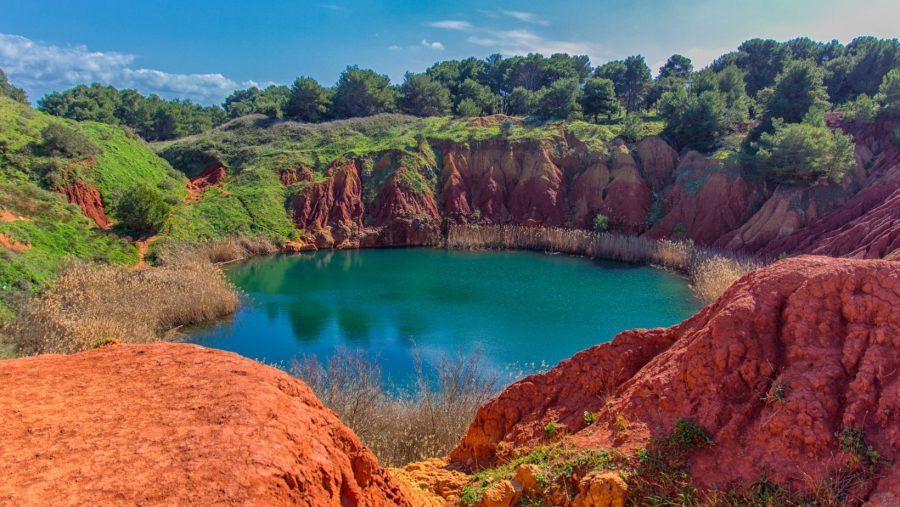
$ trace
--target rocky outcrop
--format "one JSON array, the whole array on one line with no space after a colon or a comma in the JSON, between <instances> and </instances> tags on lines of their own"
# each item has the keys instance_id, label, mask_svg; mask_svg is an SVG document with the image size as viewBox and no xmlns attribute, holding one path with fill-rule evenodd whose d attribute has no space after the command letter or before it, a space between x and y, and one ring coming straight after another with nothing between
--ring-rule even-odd
<instances>
[{"instance_id":1,"label":"rocky outcrop","mask_svg":"<svg viewBox=\"0 0 900 507\"><path fill-rule=\"evenodd\" d=\"M764 197L761 185L748 182L742 176L739 168L721 161L711 159L692 151L684 156L678 168L675 182L662 198L662 215L647 233L648 237L659 239L664 238L691 239L700 244L710 244L744 224L754 213Z\"/></svg>"},{"instance_id":2,"label":"rocky outcrop","mask_svg":"<svg viewBox=\"0 0 900 507\"><path fill-rule=\"evenodd\" d=\"M325 174L325 180L305 187L293 198L293 218L299 228L309 231L315 235L314 244L319 248L352 246L350 242L357 241L360 233L364 226L365 211L362 198L362 185L358 160L337 161L328 168Z\"/></svg>"},{"instance_id":3,"label":"rocky outcrop","mask_svg":"<svg viewBox=\"0 0 900 507\"><path fill-rule=\"evenodd\" d=\"M288 186L300 182L308 182L314 180L314 175L311 169L306 166L302 166L298 169L284 169L279 172L279 179L283 186Z\"/></svg>"},{"instance_id":4,"label":"rocky outcrop","mask_svg":"<svg viewBox=\"0 0 900 507\"><path fill-rule=\"evenodd\" d=\"M58 191L66 196L69 202L78 205L81 210L82 214L90 219L99 227L103 229L109 229L111 224L105 212L102 198L98 190L82 180L76 180L75 182L61 187Z\"/></svg>"},{"instance_id":5,"label":"rocky outcrop","mask_svg":"<svg viewBox=\"0 0 900 507\"><path fill-rule=\"evenodd\" d=\"M900 179L865 189L841 207L826 214L795 233L767 245L760 251L763 255L773 258L784 252L807 253L837 257L864 258L872 259L887 258L894 252L900 251Z\"/></svg>"},{"instance_id":6,"label":"rocky outcrop","mask_svg":"<svg viewBox=\"0 0 900 507\"><path fill-rule=\"evenodd\" d=\"M798 490L809 490L855 459L837 437L844 431L859 432L885 462L896 463L900 448L900 264L887 261L840 260L823 257L799 257L779 262L743 277L717 301L687 321L668 329L637 330L621 333L614 340L579 353L548 372L516 382L482 408L451 457L458 465L473 468L491 465L515 449L520 452L547 440L543 427L552 419L569 433L568 444L588 448L615 448L628 453L647 445L652 437L669 433L681 417L696 420L711 433L716 445L692 452L691 478L701 486L753 483L764 472L769 478ZM870 481L867 495L877 506L900 503L900 468L883 465ZM583 418L584 411L595 413L598 421L586 428ZM629 422L625 433L616 424L617 416Z\"/></svg>"},{"instance_id":7,"label":"rocky outcrop","mask_svg":"<svg viewBox=\"0 0 900 507\"><path fill-rule=\"evenodd\" d=\"M382 506L411 505L406 487L395 481L351 431L317 400L307 386L280 371L230 353L183 344L114 345L71 356L48 355L0 362L0 416L4 422L0 427L0 503L7 505L235 505Z\"/></svg>"},{"instance_id":8,"label":"rocky outcrop","mask_svg":"<svg viewBox=\"0 0 900 507\"><path fill-rule=\"evenodd\" d=\"M205 189L218 186L223 182L227 175L227 168L220 161L213 161L206 165L204 169L196 176L190 178L186 186L188 192L184 200L187 203L199 201L202 197L202 193Z\"/></svg>"},{"instance_id":9,"label":"rocky outcrop","mask_svg":"<svg viewBox=\"0 0 900 507\"><path fill-rule=\"evenodd\" d=\"M773 242L786 237L806 227L817 218L843 204L851 193L844 185L826 183L806 187L784 185L778 186L757 212L738 228L716 240L715 246L725 249L745 252L758 253Z\"/></svg>"},{"instance_id":10,"label":"rocky outcrop","mask_svg":"<svg viewBox=\"0 0 900 507\"><path fill-rule=\"evenodd\" d=\"M653 193L658 193L673 181L676 170L679 165L679 157L677 152L663 140L658 137L652 136L644 139L637 143L635 147L635 155L640 167L641 174Z\"/></svg>"}]
</instances>

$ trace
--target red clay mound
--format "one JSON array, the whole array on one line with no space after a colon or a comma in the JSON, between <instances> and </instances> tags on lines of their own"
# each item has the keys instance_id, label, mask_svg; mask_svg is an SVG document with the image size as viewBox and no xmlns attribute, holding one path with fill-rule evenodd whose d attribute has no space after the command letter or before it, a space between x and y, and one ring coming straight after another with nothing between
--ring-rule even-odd
<instances>
[{"instance_id":1,"label":"red clay mound","mask_svg":"<svg viewBox=\"0 0 900 507\"><path fill-rule=\"evenodd\" d=\"M69 202L79 206L83 215L91 219L100 227L107 230L111 225L109 220L105 212L101 195L97 189L80 180L73 183L62 187L58 191L66 196Z\"/></svg>"},{"instance_id":2,"label":"red clay mound","mask_svg":"<svg viewBox=\"0 0 900 507\"><path fill-rule=\"evenodd\" d=\"M623 332L611 342L583 351L548 372L518 381L480 409L466 436L450 456L458 463L472 468L490 464L517 448L517 453L547 439L542 428L551 419L563 424L575 446L632 450L647 445L649 437L669 433L681 417L696 420L712 433L716 446L693 451L691 477L702 486L748 485L765 473L768 478L803 491L819 483L853 458L843 451L836 435L848 428L864 430L866 440L886 462L870 482L869 498L879 505L900 505L900 467L895 465L900 454L900 262L806 257L785 260L742 278L719 299L692 318L672 328ZM596 412L599 421L586 428L582 418L585 411ZM615 420L619 415L629 422L627 432L617 430Z\"/></svg>"},{"instance_id":3,"label":"red clay mound","mask_svg":"<svg viewBox=\"0 0 900 507\"><path fill-rule=\"evenodd\" d=\"M406 492L380 465L354 434L315 398L310 389L285 373L230 353L183 344L115 345L71 356L48 355L0 362L0 476L0 505L332 505L410 505Z\"/></svg>"},{"instance_id":4,"label":"red clay mound","mask_svg":"<svg viewBox=\"0 0 900 507\"><path fill-rule=\"evenodd\" d=\"M186 203L200 201L203 190L207 188L217 186L222 183L227 175L227 168L221 163L216 161L208 164L200 174L190 179L187 185L188 194L183 201Z\"/></svg>"}]
</instances>

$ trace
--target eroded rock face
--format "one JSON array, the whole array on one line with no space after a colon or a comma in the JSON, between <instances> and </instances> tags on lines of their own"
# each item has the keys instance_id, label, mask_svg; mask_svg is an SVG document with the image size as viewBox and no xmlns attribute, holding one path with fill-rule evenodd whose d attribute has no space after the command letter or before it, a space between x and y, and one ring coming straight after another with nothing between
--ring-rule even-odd
<instances>
[{"instance_id":1,"label":"eroded rock face","mask_svg":"<svg viewBox=\"0 0 900 507\"><path fill-rule=\"evenodd\" d=\"M362 183L360 179L359 164L356 160L335 162L326 172L324 181L312 184L304 188L295 196L293 204L293 217L299 228L310 231L316 235L315 246L319 248L342 246L358 238L359 232L363 227L365 214L362 198Z\"/></svg>"},{"instance_id":2,"label":"eroded rock face","mask_svg":"<svg viewBox=\"0 0 900 507\"><path fill-rule=\"evenodd\" d=\"M553 419L572 433L569 443L588 448L617 448L627 453L646 445L651 437L669 433L679 418L694 419L711 432L716 445L692 453L692 479L702 486L752 483L764 471L769 478L802 491L820 483L853 458L842 451L837 435L847 428L863 429L866 440L887 462L895 463L900 452L900 290L900 264L894 262L838 259L806 256L781 261L742 278L717 301L687 321L668 329L624 331L611 342L583 351L544 374L532 376L515 383L481 409L451 458L460 465L475 468L489 465L516 448L519 452L547 440L542 427ZM870 498L886 506L900 502L900 467L884 466L871 482ZM585 411L595 412L599 420L586 429L582 419ZM630 422L626 433L618 430L614 421L620 415Z\"/></svg>"},{"instance_id":3,"label":"eroded rock face","mask_svg":"<svg viewBox=\"0 0 900 507\"><path fill-rule=\"evenodd\" d=\"M764 198L761 186L746 181L740 174L740 169L706 157L696 152L689 152L681 161L675 182L662 201L662 216L646 234L653 238L664 238L691 239L699 244L711 244L731 231L743 225L753 214Z\"/></svg>"},{"instance_id":4,"label":"eroded rock face","mask_svg":"<svg viewBox=\"0 0 900 507\"><path fill-rule=\"evenodd\" d=\"M84 215L92 220L99 228L108 229L111 225L110 221L105 213L102 198L98 190L80 179L72 183L62 187L57 191L64 194L70 203L78 205Z\"/></svg>"},{"instance_id":5,"label":"eroded rock face","mask_svg":"<svg viewBox=\"0 0 900 507\"><path fill-rule=\"evenodd\" d=\"M0 428L0 503L11 505L133 505L138 504L223 505L394 506L411 505L405 489L387 473L353 433L316 399L308 387L280 371L230 353L183 344L155 344L151 345L116 345L69 356L48 355L0 362L0 415L5 423Z\"/></svg>"}]
</instances>

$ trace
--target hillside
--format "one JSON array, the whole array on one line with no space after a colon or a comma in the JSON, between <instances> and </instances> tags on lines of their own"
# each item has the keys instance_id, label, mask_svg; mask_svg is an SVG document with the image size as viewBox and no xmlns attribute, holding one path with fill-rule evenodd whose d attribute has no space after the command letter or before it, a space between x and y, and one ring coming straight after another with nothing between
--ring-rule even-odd
<instances>
[{"instance_id":1,"label":"hillside","mask_svg":"<svg viewBox=\"0 0 900 507\"><path fill-rule=\"evenodd\" d=\"M0 238L14 248L0 248L3 261L0 265L0 321L9 318L14 301L45 288L65 258L70 257L120 264L137 263L137 248L126 236L111 228L117 219L115 209L109 205L127 188L140 182L156 186L175 202L185 194L185 178L152 152L145 142L120 128L89 122L79 123L61 119L36 111L25 105L0 96L0 234ZM85 136L96 152L86 156L48 152L41 132L51 125L63 126Z\"/></svg>"},{"instance_id":2,"label":"hillside","mask_svg":"<svg viewBox=\"0 0 900 507\"><path fill-rule=\"evenodd\" d=\"M742 168L734 154L726 151L707 156L691 150L681 154L653 135L631 146L622 142L610 128L581 122L555 122L532 125L504 116L459 120L384 115L313 125L255 117L241 118L209 133L155 146L163 158L190 176L221 165L223 184L203 191L203 199L176 212L170 233L175 237L213 237L234 232L286 235L302 248L417 245L438 243L443 223L514 224L590 228L596 214L607 216L610 232L678 239L771 258L798 253L824 253L869 258L887 257L900 247L895 199L875 208L873 203L891 194L900 178L894 120L861 125L830 115L831 126L853 135L856 143L856 168L840 181L773 182ZM851 237L862 242L852 248L831 246L847 221L866 222L870 210L879 225L870 233L855 229Z\"/></svg>"}]
</instances>

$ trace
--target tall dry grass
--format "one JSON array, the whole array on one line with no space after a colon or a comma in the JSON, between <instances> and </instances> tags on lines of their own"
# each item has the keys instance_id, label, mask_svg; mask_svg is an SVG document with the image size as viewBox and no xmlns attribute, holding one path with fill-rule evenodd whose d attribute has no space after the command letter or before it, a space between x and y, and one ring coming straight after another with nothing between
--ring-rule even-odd
<instances>
[{"instance_id":1,"label":"tall dry grass","mask_svg":"<svg viewBox=\"0 0 900 507\"><path fill-rule=\"evenodd\" d=\"M216 264L224 264L257 256L271 255L280 252L280 245L271 239L264 237L231 236L202 243L192 242L173 242L165 243L154 255L154 264L158 266L176 266L190 263L207 261Z\"/></svg>"},{"instance_id":2,"label":"tall dry grass","mask_svg":"<svg viewBox=\"0 0 900 507\"><path fill-rule=\"evenodd\" d=\"M705 303L715 301L728 287L742 276L764 264L751 258L697 246L685 241L657 240L635 236L593 232L572 229L516 226L490 226L450 225L447 238L447 247L453 249L506 249L556 252L593 258L639 264L655 265L682 272L691 278L691 286L698 298Z\"/></svg>"},{"instance_id":3,"label":"tall dry grass","mask_svg":"<svg viewBox=\"0 0 900 507\"><path fill-rule=\"evenodd\" d=\"M72 261L63 267L58 278L52 287L26 304L5 331L12 339L18 354L25 355L48 353L72 353L87 349L104 340L111 339L136 343L151 342L165 338L166 333L181 326L207 321L233 313L238 303L237 293L220 269L205 260L183 258L175 265L164 268L133 270L121 267Z\"/></svg>"},{"instance_id":4,"label":"tall dry grass","mask_svg":"<svg viewBox=\"0 0 900 507\"><path fill-rule=\"evenodd\" d=\"M358 435L364 444L374 452L383 465L396 467L431 457L445 455L456 445L467 429L477 410L495 394L499 386L497 378L483 368L480 354L443 356L436 365L427 366L419 362L415 383L411 386L394 386L384 384L380 364L358 352L342 349L336 352L325 365L314 356L295 362L291 368L291 373L308 384L323 403L338 414L342 421Z\"/></svg>"}]
</instances>

